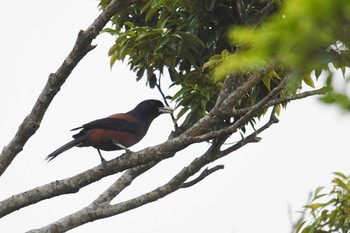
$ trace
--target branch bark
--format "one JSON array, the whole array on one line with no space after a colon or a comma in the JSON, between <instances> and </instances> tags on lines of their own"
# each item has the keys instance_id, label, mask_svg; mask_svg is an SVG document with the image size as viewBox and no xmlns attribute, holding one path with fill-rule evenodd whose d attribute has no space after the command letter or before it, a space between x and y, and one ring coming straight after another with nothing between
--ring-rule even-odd
<instances>
[{"instance_id":1,"label":"branch bark","mask_svg":"<svg viewBox=\"0 0 350 233\"><path fill-rule=\"evenodd\" d=\"M270 103L279 103L279 99L271 100L285 85L283 81L279 86L272 90L270 94L257 104L246 110L245 114L237 121L233 124L225 128L214 131L210 130L215 123L212 119L202 120L211 115L215 115L218 113L212 112L209 114L183 134L175 138L170 139L163 143L153 147L147 148L136 153L126 154L106 162L104 166L100 165L69 178L52 182L48 184L12 196L0 202L0 217L4 216L14 211L29 205L34 204L40 201L64 194L74 193L79 191L81 188L86 186L107 176L121 172L126 170L132 168L173 157L175 153L185 148L189 145L217 138L227 137L241 127L258 111L265 107ZM251 86L261 78L254 75L252 79L245 81L249 84L243 84L243 86ZM236 90L231 93L226 93L226 98L222 101L232 102L227 100L229 98L237 98L234 93L242 93ZM319 90L314 92L308 92L304 94L300 94L297 98L308 95L319 94ZM224 153L230 153L236 150L236 145L230 149L226 149ZM257 138L246 138L247 142L257 141ZM193 132L202 133L198 135L192 135ZM219 112L219 107L212 109ZM231 115L232 111L225 114ZM226 108L233 109L231 106ZM221 107L221 104L216 105Z\"/></svg>"},{"instance_id":2,"label":"branch bark","mask_svg":"<svg viewBox=\"0 0 350 233\"><path fill-rule=\"evenodd\" d=\"M157 162L150 163L133 168L127 171L113 184L94 201L88 206L74 213L56 221L42 228L29 231L30 233L57 232L64 232L89 222L123 213L149 203L153 202L174 192L179 189L191 186L201 181L209 175L218 170L223 169L223 165L218 165L211 169L204 170L198 177L191 181L186 182L189 178L199 172L206 165L213 162L250 143L260 141L257 135L267 129L273 124L279 122L276 119L274 110L272 111L270 119L266 124L250 135L227 149L220 151L220 148L228 137L224 137L211 145L209 149L202 155L191 162L188 166L184 168L168 182L149 192L129 200L112 205L110 203L120 192L130 185L133 180L141 174L157 164Z\"/></svg>"}]
</instances>

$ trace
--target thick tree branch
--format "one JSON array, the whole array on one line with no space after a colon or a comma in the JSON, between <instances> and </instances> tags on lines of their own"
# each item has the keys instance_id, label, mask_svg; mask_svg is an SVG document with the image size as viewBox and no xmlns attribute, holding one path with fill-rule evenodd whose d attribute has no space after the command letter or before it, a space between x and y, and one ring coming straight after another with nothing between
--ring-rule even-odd
<instances>
[{"instance_id":1,"label":"thick tree branch","mask_svg":"<svg viewBox=\"0 0 350 233\"><path fill-rule=\"evenodd\" d=\"M125 7L141 0L131 0L125 1L117 0L113 0L87 29L79 32L78 37L72 50L62 64L55 73L50 74L49 78L44 88L39 96L30 113L25 118L14 137L7 146L4 147L0 155L0 177L4 172L19 152L22 151L25 144L28 140L36 131L38 129L46 111L54 98L72 71L84 56L96 46L91 45L92 40L97 37L97 36L106 24L108 23L112 16Z\"/></svg>"},{"instance_id":2,"label":"thick tree branch","mask_svg":"<svg viewBox=\"0 0 350 233\"><path fill-rule=\"evenodd\" d=\"M124 182L116 182L90 205L78 211L42 228L28 231L32 233L37 232L64 232L89 222L119 214L157 200L179 189L188 178L195 174L204 166L214 160L215 154L218 150L217 146L221 146L221 142L219 145L214 144L200 157L196 159L187 167L183 169L167 183L147 193L135 198L117 204L111 205L109 203L114 197L117 194L126 186L138 175L148 169L147 165L136 168L130 170L135 174L131 176L130 172L126 172L124 177L126 185L119 185ZM148 165L153 167L153 164Z\"/></svg>"},{"instance_id":3,"label":"thick tree branch","mask_svg":"<svg viewBox=\"0 0 350 233\"><path fill-rule=\"evenodd\" d=\"M228 149L223 151L218 150L226 139L226 137L214 144L201 156L192 161L188 166L184 168L167 183L149 192L127 201L112 205L109 204L112 199L121 192L124 188L130 184L133 179L143 172L148 169L148 166L153 166L153 164L147 164L132 169L127 172L105 192L90 205L78 211L40 229L30 231L31 233L38 232L61 232L66 231L95 220L117 215L155 201L181 188L187 187L199 182L213 172L223 168L221 165L215 167L206 172L204 171L199 177L192 181L186 183L186 180L197 173L206 165L216 160L229 154L228 150L233 151L238 149L251 142L257 142L256 138L257 132L261 132L268 128L269 122L266 125ZM275 119L271 116L270 121L275 122Z\"/></svg>"},{"instance_id":4,"label":"thick tree branch","mask_svg":"<svg viewBox=\"0 0 350 233\"><path fill-rule=\"evenodd\" d=\"M238 87L233 91L231 85L233 81L232 77L226 82L225 80L224 84L223 89L220 93L218 100L214 108L207 115L202 118L190 128L181 135L181 136L185 137L189 137L202 134L209 129L219 121L230 114L231 114L232 110L239 100L243 98L243 96L251 90L251 88L261 81L261 80L265 75L265 71L261 71L253 74L243 82L243 84Z\"/></svg>"},{"instance_id":5,"label":"thick tree branch","mask_svg":"<svg viewBox=\"0 0 350 233\"><path fill-rule=\"evenodd\" d=\"M146 164L156 160L153 155L152 152L156 154L156 151L159 151L156 146L150 150L146 149L139 153L129 154L126 153L102 165L99 165L91 169L87 170L72 177L60 180L57 180L42 186L37 187L28 191L14 195L0 202L0 218L19 209L36 203L40 201L64 194L76 193L82 188L107 176L115 174L124 170ZM163 158L172 156L175 154L163 153L160 154ZM166 149L168 147L161 147Z\"/></svg>"},{"instance_id":6,"label":"thick tree branch","mask_svg":"<svg viewBox=\"0 0 350 233\"><path fill-rule=\"evenodd\" d=\"M69 178L53 182L13 196L0 202L0 217L10 213L21 208L58 195L78 192L81 188L106 176L120 172L130 168L149 163L153 161L159 161L173 156L178 151L185 148L190 144L230 135L240 127L268 100L260 102L243 117L229 127L216 131L210 131L211 125L208 125L208 122L204 121L200 121L188 130L189 133L185 133L176 138L171 139L166 142L154 147L147 148L137 153L123 155L110 161L106 162L105 166L101 166L101 165ZM203 135L188 136L194 131L197 131L196 128L199 128L198 132L203 132L208 131L210 132ZM246 81L250 84L242 86L248 86L246 91L250 91L248 87L257 81L258 78L254 76L253 83L251 79ZM271 97L279 89L275 88L267 98ZM236 95L231 95L233 98L237 98ZM235 92L241 95L241 91Z\"/></svg>"},{"instance_id":7,"label":"thick tree branch","mask_svg":"<svg viewBox=\"0 0 350 233\"><path fill-rule=\"evenodd\" d=\"M133 180L156 165L158 163L156 162L150 162L150 163L138 166L130 169L124 172L122 176L115 182L105 191L90 205L95 206L106 204L104 205L108 204L127 187L131 184Z\"/></svg>"},{"instance_id":8,"label":"thick tree branch","mask_svg":"<svg viewBox=\"0 0 350 233\"><path fill-rule=\"evenodd\" d=\"M272 90L269 94L256 104L251 107L245 114L231 125L225 128L219 130L211 131L207 132L209 133L204 133L200 135L196 136L189 137L188 141L189 140L193 143L197 142L206 141L210 139L217 138L227 135L230 135L235 132L240 128L260 110L263 109L264 105L270 100L283 90L287 82L287 79L284 79L277 87ZM230 113L227 110L228 114L232 114L232 111L237 111L231 108L227 107L227 108L231 109L231 113Z\"/></svg>"},{"instance_id":9,"label":"thick tree branch","mask_svg":"<svg viewBox=\"0 0 350 233\"><path fill-rule=\"evenodd\" d=\"M249 143L254 142L258 142L257 138L257 134L267 129L272 124L277 122L277 121L272 110L270 121L258 130L228 149L221 151L219 149L227 137L222 138L216 144L212 144L210 148L200 157L191 162L188 166L183 169L167 183L149 192L132 199L114 205L110 205L110 201L132 182L132 180L155 164L153 163L134 168L124 173L122 177L116 182L106 191L101 195L90 205L78 211L40 229L33 230L29 232L61 232L66 231L95 220L112 216L134 209L141 206L155 201L181 188L188 187L197 183L215 171L223 168L223 166L219 165L209 170L202 172L199 177L189 182L185 182L188 178L194 175L202 169L206 165L218 159L227 155L233 151L237 150Z\"/></svg>"},{"instance_id":10,"label":"thick tree branch","mask_svg":"<svg viewBox=\"0 0 350 233\"><path fill-rule=\"evenodd\" d=\"M89 222L119 214L157 200L181 188L192 186L202 180L213 172L222 168L222 166L217 166L210 170L205 170L195 179L189 182L186 182L187 179L195 174L208 164L215 161L220 158L225 156L251 142L258 142L260 139L256 136L278 121L276 117L274 109L271 114L270 120L266 124L250 135L227 149L220 151L220 148L229 135L223 135L216 140L207 151L200 157L191 162L188 166L183 169L167 183L159 187L154 190L127 201L112 205L110 203L120 192L130 185L135 178L155 165L157 162L150 163L133 168L127 171L109 188L103 193L90 205L49 225L30 232L60 232L69 230ZM277 94L284 84L282 83L280 86L275 88L275 93L271 94L270 98ZM166 144L170 142L175 143L178 138L167 141L161 145ZM267 99L263 99L262 105L268 101ZM147 149L152 150L152 148Z\"/></svg>"}]
</instances>

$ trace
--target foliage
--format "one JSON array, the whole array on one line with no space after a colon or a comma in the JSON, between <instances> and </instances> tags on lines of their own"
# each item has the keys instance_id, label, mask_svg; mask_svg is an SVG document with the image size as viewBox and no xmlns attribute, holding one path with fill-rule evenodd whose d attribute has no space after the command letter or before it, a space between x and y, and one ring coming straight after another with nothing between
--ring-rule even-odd
<instances>
[{"instance_id":1,"label":"foliage","mask_svg":"<svg viewBox=\"0 0 350 233\"><path fill-rule=\"evenodd\" d=\"M333 75L328 76L327 80L326 85L330 91L321 97L320 96L320 100L328 104L335 104L347 111L350 111L350 105L349 90L350 86L349 83L350 79L346 71L349 69L345 68L341 68L343 69L338 69L338 73L340 73L346 78L343 80L335 79L334 80Z\"/></svg>"},{"instance_id":2,"label":"foliage","mask_svg":"<svg viewBox=\"0 0 350 233\"><path fill-rule=\"evenodd\" d=\"M339 172L334 172L335 177L332 182L332 186L329 192L325 187L320 187L316 189L312 200L310 204L306 205L304 211L309 213L310 217L310 220L304 221L299 224L296 233L313 233L332 232L345 233L350 231L350 177L343 174Z\"/></svg>"},{"instance_id":3,"label":"foliage","mask_svg":"<svg viewBox=\"0 0 350 233\"><path fill-rule=\"evenodd\" d=\"M290 0L286 1L266 0L175 0L142 0L114 16L111 27L104 30L117 38L109 52L112 67L116 60L127 60L130 67L136 74L138 80L146 78L149 87L160 86L161 79L169 76L173 85L179 86L180 90L173 96L167 96L183 108L179 112L177 118L187 114L183 126L190 125L211 110L219 94L220 87L227 77L234 77L236 81L234 86L238 87L248 77L253 73L262 70L266 71L266 76L235 105L235 110L252 106L264 97L284 79L288 78L289 86L280 93L280 97L294 94L305 84L314 89L321 73L327 74L325 85L329 91L320 99L326 103L336 104L350 111L349 91L335 88L335 80L340 78L330 68L329 64L340 70L346 81L345 72L350 63L349 45L350 41L350 0L321 1L317 0ZM304 233L331 230L346 232L348 225L347 194L348 180L338 172L333 182L335 186L330 194L331 201L323 203L316 203L322 195L318 194L324 189L318 189L312 204L305 206L311 211L314 221L302 223ZM101 0L100 7L105 7L109 0ZM316 80L311 78L311 72L315 72ZM258 117L267 111L259 111ZM244 5L244 9L240 8L239 2ZM251 118L250 123L254 124L255 120ZM348 87L348 80L344 83Z\"/></svg>"},{"instance_id":4,"label":"foliage","mask_svg":"<svg viewBox=\"0 0 350 233\"><path fill-rule=\"evenodd\" d=\"M287 75L293 77L290 90L293 94L304 83L311 87L316 87L310 75L311 71L316 70L316 74L320 74L322 70L330 71L327 65L330 61L338 68L344 70L349 64L349 53L347 49L350 40L347 36L350 29L350 2L345 0L328 1L308 0L297 0L282 2L264 0L258 1L244 0L246 10L240 11L236 0L179 0L175 1L163 0L143 0L125 9L112 18L112 27L104 30L117 38L110 50L111 66L118 60L127 60L130 67L136 74L138 81L145 77L150 88L159 86L164 73L168 73L173 84L181 87L176 96L167 96L183 108L178 114L177 119L189 112L184 123L192 123L212 108L218 95L222 82L227 75L236 74L238 84L252 71L264 68L270 71L261 84L243 99L237 109L249 106L264 96L276 85ZM347 110L350 102L347 95L336 92L332 92L322 99L328 103L337 103ZM264 15L264 10L273 4L281 4L281 9L267 19L268 14ZM111 1L101 0L100 7L104 7Z\"/></svg>"},{"instance_id":5,"label":"foliage","mask_svg":"<svg viewBox=\"0 0 350 233\"><path fill-rule=\"evenodd\" d=\"M178 112L178 117L188 114L182 125L187 130L161 144L130 155L126 153L101 165L66 179L55 181L13 196L1 202L0 215L4 216L17 210L49 198L78 191L82 188L109 175L124 172L117 181L102 193L88 206L45 227L46 231L65 231L89 222L122 213L160 199L173 192L196 184L209 174L223 167L219 165L210 169L202 169L207 165L249 144L261 141L258 135L278 121L275 115L279 108L278 104L322 93L318 90L294 95L303 82L313 88L315 84L309 73L314 70L318 78L322 70L330 71L328 67L329 61L344 73L349 63L349 40L350 3L346 0L321 1L313 0L145 0L120 1L100 0L100 7L104 8L111 3L86 31L81 31L72 50L58 70L50 75L48 81L30 113L23 121L13 139L3 150L0 157L0 176L4 172L38 128L49 105L73 69L86 54L95 47L90 44L115 13L111 26L103 30L116 37L116 43L110 48L111 66L118 60L126 60L139 80L144 80L152 88L161 88L161 80L168 77L180 90L173 96L167 96L183 108ZM303 233L314 232L349 232L349 195L350 185L349 178L337 172L332 190L327 194L322 187L317 189L312 203L306 206L313 218L299 225L298 231ZM192 144L209 140L212 142L206 152L195 158L166 183L146 193L116 204L110 203L138 177L164 159L168 159ZM266 112L266 106L274 106L268 122L234 144L226 144L227 139L250 121L254 126L255 119ZM346 90L335 90L334 75L329 71L326 85L330 91L323 98L324 102L338 104L349 110L350 103ZM221 105L196 124L191 124L212 109L218 97L222 97ZM291 88L285 89L285 80L291 81ZM223 81L226 86L219 94ZM199 176L189 181L202 170ZM330 198L321 202L326 197Z\"/></svg>"},{"instance_id":6,"label":"foliage","mask_svg":"<svg viewBox=\"0 0 350 233\"><path fill-rule=\"evenodd\" d=\"M280 10L259 27L236 27L230 32L230 36L236 47L241 48L239 53L229 55L216 71L216 80L222 80L227 74L238 70L246 72L248 70L254 71L263 67L274 67L277 65L282 65L290 71L289 75L293 77L292 86L294 90L302 85L302 81L311 87L315 86L314 82L310 77L311 71L315 70L317 79L323 70L328 72L329 76L327 82L330 92L322 100L328 103L336 103L348 110L350 101L348 94L335 91L331 91L333 87L334 72L329 69L328 64L330 62L337 68L341 70L345 78L345 68L350 66L350 54L348 48L350 41L350 2L346 0L325 1L311 0L295 0L284 2Z\"/></svg>"},{"instance_id":7,"label":"foliage","mask_svg":"<svg viewBox=\"0 0 350 233\"><path fill-rule=\"evenodd\" d=\"M166 70L173 84L181 87L174 96L167 97L177 102L177 106L182 107L178 114L177 119L188 112L184 125L190 125L211 110L216 100L222 83L214 80L214 70L230 53L234 53L237 49L236 45L232 45L228 39L227 34L230 27L245 24L235 0L179 0L175 1L163 0L144 0L125 9L112 19L113 26L104 31L116 36L116 41L109 51L112 66L116 60L127 60L130 67L136 74L138 81L146 76L147 84L152 88L160 83ZM278 83L284 74L282 68L281 72L275 71L269 74L259 86L259 88L255 88L237 108L248 106L266 94L270 89L270 83ZM259 15L259 11L268 5L270 1L264 0L257 1L245 0L246 8L244 12L247 18ZM101 1L100 6L104 8L109 1ZM238 77L238 82L245 77L244 73Z\"/></svg>"}]
</instances>

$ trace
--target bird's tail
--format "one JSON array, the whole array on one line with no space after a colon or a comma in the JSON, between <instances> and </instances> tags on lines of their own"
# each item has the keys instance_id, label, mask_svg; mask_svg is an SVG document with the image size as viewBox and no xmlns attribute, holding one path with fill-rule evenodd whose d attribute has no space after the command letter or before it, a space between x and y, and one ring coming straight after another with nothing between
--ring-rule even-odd
<instances>
[{"instance_id":1,"label":"bird's tail","mask_svg":"<svg viewBox=\"0 0 350 233\"><path fill-rule=\"evenodd\" d=\"M88 138L84 135L83 135L79 137L78 137L62 146L56 150L54 151L45 158L49 162L55 158L60 154L66 151L75 146L76 146L87 139Z\"/></svg>"}]
</instances>

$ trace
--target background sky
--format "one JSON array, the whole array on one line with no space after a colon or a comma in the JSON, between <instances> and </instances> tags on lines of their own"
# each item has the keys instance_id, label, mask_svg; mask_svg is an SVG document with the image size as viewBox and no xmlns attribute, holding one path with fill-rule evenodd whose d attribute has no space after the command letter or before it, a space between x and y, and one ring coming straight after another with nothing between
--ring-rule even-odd
<instances>
[{"instance_id":1,"label":"background sky","mask_svg":"<svg viewBox=\"0 0 350 233\"><path fill-rule=\"evenodd\" d=\"M193 187L176 192L156 202L117 216L87 224L69 232L120 232L157 233L194 232L209 233L213 232L236 233L268 232L273 233L290 232L290 215L296 219L310 192L318 186L329 184L332 178L331 172L339 171L349 175L350 159L348 155L350 124L349 114L344 113L336 108L320 104L316 97L292 102L279 118L280 122L261 134L262 142L249 145L214 164L225 164L225 169L215 173ZM89 148L74 148L47 164L44 158L51 152L72 138L70 129L95 119L130 110L141 100L160 97L157 91L148 89L143 82L135 83L135 74L128 71L127 65L120 63L110 70L107 52L115 39L103 33L93 42L99 45L80 62L51 104L37 133L33 136L0 179L0 200L12 195L58 179L70 177L100 163L96 150ZM6 146L13 137L19 125L29 112L46 82L49 74L56 71L72 48L79 30L87 28L99 14L97 7L98 2L89 0L33 1L2 1L0 19L1 36L0 41L0 102L1 106L0 125L0 147ZM82 189L78 194L64 195L27 207L0 219L0 230L6 232L21 232L46 225L89 204L120 175L113 175ZM126 200L164 184L182 168L205 150L205 144L192 146L178 154L175 158L164 162L138 179L114 201ZM135 151L165 141L172 128L171 117L163 115L156 119L145 138L131 149ZM104 152L105 159L113 158L122 152ZM166 93L175 92L164 87Z\"/></svg>"}]
</instances>

